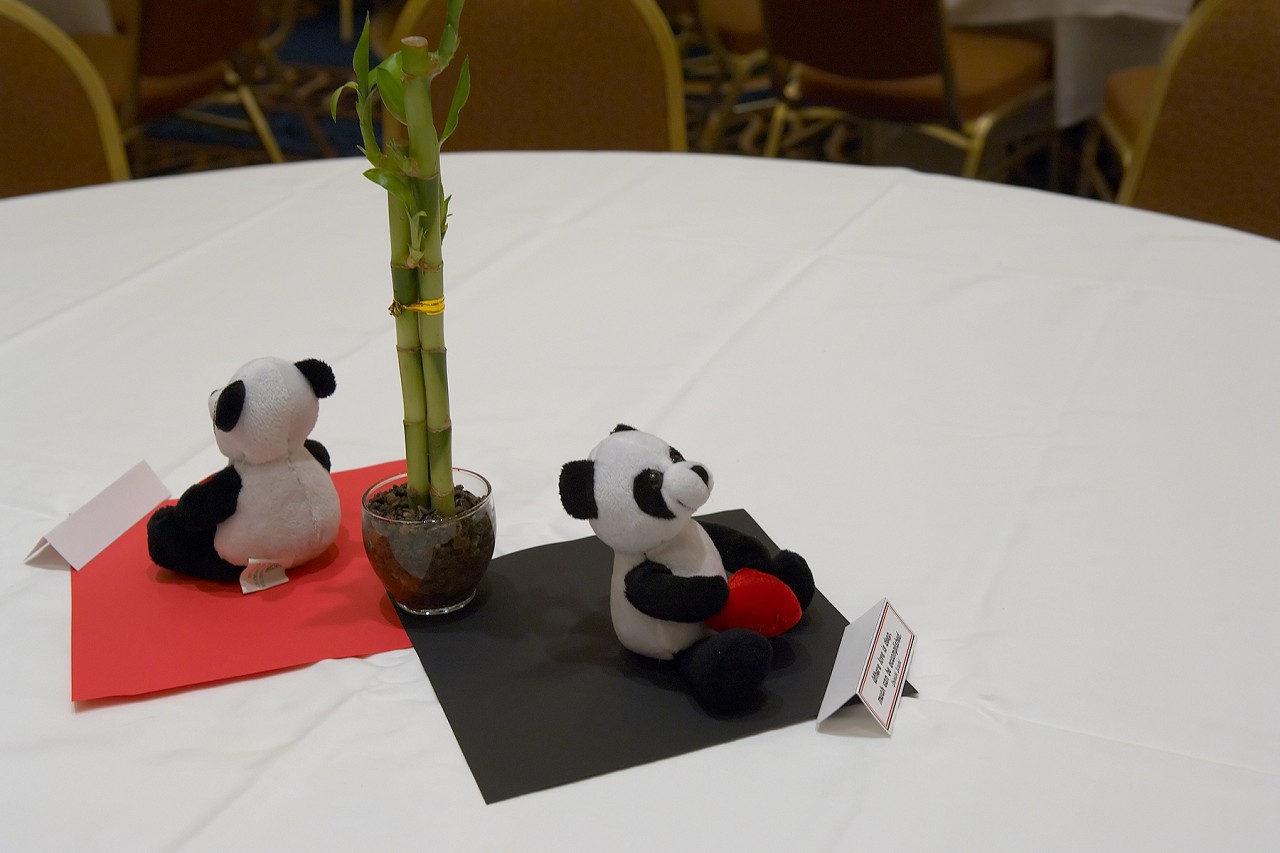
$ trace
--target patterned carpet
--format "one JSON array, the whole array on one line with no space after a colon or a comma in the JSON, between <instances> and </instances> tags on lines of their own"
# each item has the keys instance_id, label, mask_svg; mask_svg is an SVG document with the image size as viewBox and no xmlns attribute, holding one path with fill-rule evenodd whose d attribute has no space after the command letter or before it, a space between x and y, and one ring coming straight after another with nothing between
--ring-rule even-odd
<instances>
[{"instance_id":1,"label":"patterned carpet","mask_svg":"<svg viewBox=\"0 0 1280 853\"><path fill-rule=\"evenodd\" d=\"M278 45L253 65L251 84L287 160L356 155L359 136L349 98L335 123L329 116L329 97L334 88L351 79L350 60L354 45L341 40L337 0L302 0L295 23L277 34ZM269 162L267 154L247 125L238 131L176 117L152 123L130 149L131 166L136 177L215 169ZM717 99L714 62L694 31L677 33L682 36L689 146L696 151L703 127ZM715 151L752 156L762 152L769 118L769 82L763 74L749 83L737 111L727 122ZM786 157L859 163L858 134L848 127L836 126L784 152ZM1052 176L1047 152L1035 156L1009 178L1012 183L1048 188L1075 185L1069 174L1080 134L1074 129L1065 133L1059 156L1064 175ZM893 156L889 162L927 171L955 172L949 152L908 147ZM241 121L245 115L238 106L214 105L202 111ZM362 21L373 0L355 0L356 22Z\"/></svg>"}]
</instances>

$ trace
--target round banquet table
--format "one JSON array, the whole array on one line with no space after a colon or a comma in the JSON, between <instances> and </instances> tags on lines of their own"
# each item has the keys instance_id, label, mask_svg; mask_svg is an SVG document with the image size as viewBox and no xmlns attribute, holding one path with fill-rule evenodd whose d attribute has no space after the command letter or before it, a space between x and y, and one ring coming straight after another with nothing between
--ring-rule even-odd
<instances>
[{"instance_id":1,"label":"round banquet table","mask_svg":"<svg viewBox=\"0 0 1280 853\"><path fill-rule=\"evenodd\" d=\"M26 565L24 555L53 526L141 459L176 493L225 464L213 441L204 396L253 356L324 357L340 378L316 429L341 470L401 456L383 196L351 158L162 178L0 201L0 531L6 555L0 582L0 847L12 850L368 850L1266 849L1280 834L1280 688L1274 672L1280 634L1280 243L1209 225L1047 193L897 170L690 154L489 153L445 156L452 221L446 244L455 460L490 474L498 497L499 554L590 534L557 501L557 472L621 421L656 432L716 472L710 510L745 507L774 539L807 555L824 595L850 619L887 596L918 637L909 677L920 695L903 700L890 738L860 709L496 803L484 804L420 662L408 648L142 697L84 703L69 700L69 571Z\"/></svg>"}]
</instances>

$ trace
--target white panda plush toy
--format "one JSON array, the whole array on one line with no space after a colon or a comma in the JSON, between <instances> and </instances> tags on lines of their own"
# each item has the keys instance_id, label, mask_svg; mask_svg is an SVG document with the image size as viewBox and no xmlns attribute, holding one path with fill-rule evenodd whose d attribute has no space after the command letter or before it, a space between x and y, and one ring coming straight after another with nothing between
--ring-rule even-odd
<instances>
[{"instance_id":1,"label":"white panda plush toy","mask_svg":"<svg viewBox=\"0 0 1280 853\"><path fill-rule=\"evenodd\" d=\"M714 482L706 466L688 460L661 438L621 424L583 459L562 466L559 486L563 506L572 517L588 520L599 539L614 550L609 606L616 635L624 648L649 658L674 660L697 698L714 713L733 713L747 707L756 697L773 661L770 638L797 624L816 591L806 560L789 550L772 557L760 541L724 526L694 520L693 513L708 501Z\"/></svg>"},{"instance_id":2,"label":"white panda plush toy","mask_svg":"<svg viewBox=\"0 0 1280 853\"><path fill-rule=\"evenodd\" d=\"M324 446L308 437L318 418L318 399L330 396L337 387L333 372L325 362L314 359L293 362L278 358L259 358L241 367L228 385L211 393L208 403L217 445L231 463L219 472L186 490L175 505L160 508L148 521L148 546L152 560L158 565L189 576L223 582L235 582L251 560L269 561L290 569L316 557L332 544L340 527L340 502L329 472L330 458Z\"/></svg>"}]
</instances>

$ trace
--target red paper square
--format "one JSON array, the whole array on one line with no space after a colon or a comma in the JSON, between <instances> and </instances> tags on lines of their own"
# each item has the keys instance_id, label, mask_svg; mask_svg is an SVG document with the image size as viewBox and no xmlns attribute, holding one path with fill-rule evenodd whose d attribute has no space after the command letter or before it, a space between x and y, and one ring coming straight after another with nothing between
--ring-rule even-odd
<instances>
[{"instance_id":1,"label":"red paper square","mask_svg":"<svg viewBox=\"0 0 1280 853\"><path fill-rule=\"evenodd\" d=\"M399 461L333 474L341 504L342 522L335 544L317 559L288 571L289 583L245 596L239 587L192 579L158 567L148 558L145 517L78 572L72 572L72 700L79 701L134 695L257 674L333 658L367 655L411 646L393 606L365 557L361 537L360 498L367 486L404 469Z\"/></svg>"}]
</instances>

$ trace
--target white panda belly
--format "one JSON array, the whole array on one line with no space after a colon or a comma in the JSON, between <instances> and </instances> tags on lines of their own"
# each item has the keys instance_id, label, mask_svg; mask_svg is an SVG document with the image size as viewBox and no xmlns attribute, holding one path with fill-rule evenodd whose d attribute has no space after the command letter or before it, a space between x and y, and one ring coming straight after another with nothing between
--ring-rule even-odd
<instances>
[{"instance_id":1,"label":"white panda belly","mask_svg":"<svg viewBox=\"0 0 1280 853\"><path fill-rule=\"evenodd\" d=\"M250 559L274 561L287 568L299 565L317 556L329 546L336 536L340 522L340 510L338 496L329 474L306 449L302 447L285 458L258 465L239 464L235 466L242 481L235 514L216 528L214 547L225 560L236 565L247 565Z\"/></svg>"},{"instance_id":2,"label":"white panda belly","mask_svg":"<svg viewBox=\"0 0 1280 853\"><path fill-rule=\"evenodd\" d=\"M662 563L678 576L726 576L723 566L713 545L699 524L691 523L687 526L688 533L657 552L641 555L616 554L611 582L610 602L613 625L620 643L626 648L641 655L665 660L713 633L703 622L687 623L657 619L640 612L630 603L625 594L625 578L627 573L646 558Z\"/></svg>"}]
</instances>

